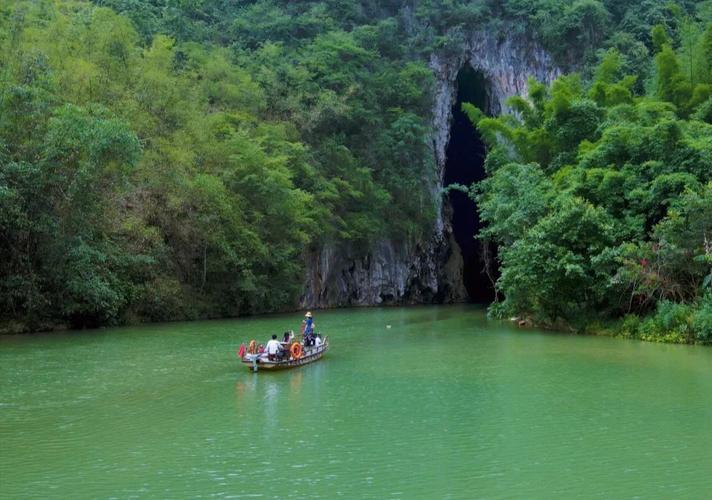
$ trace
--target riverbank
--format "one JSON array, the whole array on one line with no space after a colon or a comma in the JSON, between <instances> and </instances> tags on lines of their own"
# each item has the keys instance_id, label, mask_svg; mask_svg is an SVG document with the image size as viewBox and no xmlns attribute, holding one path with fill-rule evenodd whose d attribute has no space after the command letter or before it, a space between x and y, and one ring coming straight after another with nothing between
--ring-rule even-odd
<instances>
[{"instance_id":1,"label":"riverbank","mask_svg":"<svg viewBox=\"0 0 712 500\"><path fill-rule=\"evenodd\" d=\"M712 345L712 335L710 331L712 324L709 317L702 319L697 315L690 315L683 311L672 311L667 315L656 314L646 318L641 318L634 315L629 315L622 319L611 322L607 324L594 322L586 328L585 333L600 336L606 336L627 338L649 342L677 344L700 345Z\"/></svg>"},{"instance_id":2,"label":"riverbank","mask_svg":"<svg viewBox=\"0 0 712 500\"><path fill-rule=\"evenodd\" d=\"M7 320L5 321L0 321L0 336L7 335L14 335L38 333L44 333L58 331L65 331L70 329L68 325L64 324L48 323L36 328L30 328L27 323L19 320Z\"/></svg>"},{"instance_id":3,"label":"riverbank","mask_svg":"<svg viewBox=\"0 0 712 500\"><path fill-rule=\"evenodd\" d=\"M654 314L644 317L631 314L619 319L611 319L591 318L576 325L560 320L556 322L537 321L528 316L517 316L509 319L519 327L544 329L549 331L587 335L625 338L658 343L698 345L712 345L712 305L710 300L704 301L697 307L684 304L663 303ZM43 322L36 329L29 328L28 323L17 320L0 321L0 336L55 332L63 332L73 329L70 325L63 323ZM166 322L127 321L121 324L96 326L96 330L114 327L134 327ZM178 318L174 321L231 320L238 318L225 317L218 318ZM244 316L254 318L261 318L269 315L295 312L282 310L269 313ZM376 307L335 308L338 309L376 309ZM391 306L395 307L410 307L408 306ZM446 304L439 307L448 307Z\"/></svg>"},{"instance_id":4,"label":"riverbank","mask_svg":"<svg viewBox=\"0 0 712 500\"><path fill-rule=\"evenodd\" d=\"M587 318L576 325L560 320L553 322L537 321L530 317L514 317L509 319L521 327L531 327L587 335L627 338L649 342L677 344L700 345L712 345L712 301L708 299L697 305L680 304L669 302L661 302L654 313L644 317L630 314L618 319Z\"/></svg>"}]
</instances>

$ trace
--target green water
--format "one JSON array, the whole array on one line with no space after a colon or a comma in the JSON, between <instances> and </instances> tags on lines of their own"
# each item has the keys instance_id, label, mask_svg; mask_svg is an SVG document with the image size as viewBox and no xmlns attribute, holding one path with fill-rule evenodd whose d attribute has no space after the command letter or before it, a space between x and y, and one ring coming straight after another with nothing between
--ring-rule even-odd
<instances>
[{"instance_id":1,"label":"green water","mask_svg":"<svg viewBox=\"0 0 712 500\"><path fill-rule=\"evenodd\" d=\"M0 339L0 498L239 498L243 497L476 498L569 498L575 496L606 498L709 498L712 494L712 348L660 345L606 338L582 337L521 330L486 320L482 311L473 307L432 307L422 308L348 310L318 313L316 327L331 336L332 348L323 361L288 372L252 374L237 364L234 352L238 342L299 326L300 315L174 324Z\"/></svg>"}]
</instances>

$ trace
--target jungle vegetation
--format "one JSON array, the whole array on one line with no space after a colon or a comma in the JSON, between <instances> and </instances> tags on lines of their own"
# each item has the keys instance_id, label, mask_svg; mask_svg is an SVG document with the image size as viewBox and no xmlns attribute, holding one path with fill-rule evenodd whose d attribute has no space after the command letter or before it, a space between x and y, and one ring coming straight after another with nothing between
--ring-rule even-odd
<instances>
[{"instance_id":1,"label":"jungle vegetation","mask_svg":"<svg viewBox=\"0 0 712 500\"><path fill-rule=\"evenodd\" d=\"M490 308L494 316L527 315L539 323L562 324L593 332L610 328L610 318L624 318L612 327L623 335L661 341L712 343L712 23L693 25L688 18L680 23L685 38L677 45L662 24L652 28L653 52L649 80L644 82L642 93L636 92L638 75L626 73L626 60L616 47L605 51L589 82L576 73L559 78L549 87L531 80L529 100L514 96L508 101L516 113L490 118L471 104L462 105L491 148L486 161L487 178L471 189L486 225L478 237L498 244L502 268L497 286L504 299Z\"/></svg>"},{"instance_id":2,"label":"jungle vegetation","mask_svg":"<svg viewBox=\"0 0 712 500\"><path fill-rule=\"evenodd\" d=\"M711 2L646 0L487 0L291 1L281 0L10 0L0 4L0 319L6 331L38 330L62 324L75 327L248 314L292 307L302 288L304 255L325 242L364 251L381 237L416 241L429 233L436 210L430 191L436 173L428 146L432 76L426 62L431 53L457 51L473 28L530 36L550 52L562 68L578 72L546 88L534 85L530 102L515 100L518 118L475 119L490 141L489 179L475 190L488 226L482 235L501 246L500 291L506 299L492 310L571 322L585 314L607 319L644 316L656 310L685 320L684 341L709 339L709 278L709 250L699 251L709 229ZM527 183L536 185L521 205L514 206L512 192ZM627 320L631 332L644 331L648 320ZM538 269L522 267L539 253ZM547 277L542 290L531 290L540 277ZM553 294L564 285L575 295Z\"/></svg>"}]
</instances>

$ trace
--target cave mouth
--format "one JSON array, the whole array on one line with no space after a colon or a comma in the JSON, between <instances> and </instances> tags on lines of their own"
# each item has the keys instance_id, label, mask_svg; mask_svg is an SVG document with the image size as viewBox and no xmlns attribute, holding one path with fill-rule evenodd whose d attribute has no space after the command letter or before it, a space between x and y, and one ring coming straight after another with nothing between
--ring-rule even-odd
<instances>
[{"instance_id":1,"label":"cave mouth","mask_svg":"<svg viewBox=\"0 0 712 500\"><path fill-rule=\"evenodd\" d=\"M488 82L485 76L467 64L459 71L456 81L457 97L452 109L452 118L450 126L450 139L447 147L443 181L444 185L459 184L468 186L485 178L484 162L486 155L486 148L479 133L461 109L462 102L469 102L489 114L487 95ZM495 298L495 292L492 280L497 278L495 249L484 247L483 243L473 237L480 231L481 223L475 201L462 191L450 190L448 196L450 208L450 220L455 240L460 248L463 260L463 282L471 302L478 303L491 303ZM485 265L486 260L490 262L491 270L488 275Z\"/></svg>"}]
</instances>

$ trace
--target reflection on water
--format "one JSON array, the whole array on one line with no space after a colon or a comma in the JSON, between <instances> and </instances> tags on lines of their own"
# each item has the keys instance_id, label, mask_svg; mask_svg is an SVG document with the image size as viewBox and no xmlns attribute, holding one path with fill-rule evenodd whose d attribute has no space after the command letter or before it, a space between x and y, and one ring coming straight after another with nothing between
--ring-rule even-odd
<instances>
[{"instance_id":1,"label":"reflection on water","mask_svg":"<svg viewBox=\"0 0 712 500\"><path fill-rule=\"evenodd\" d=\"M0 340L0 498L260 496L410 498L529 497L705 497L712 488L709 472L712 468L712 349L651 344L518 330L488 319L475 307L418 307L320 312L319 327L332 338L332 348L323 360L291 371L252 373L234 359L235 346L281 329L295 318L286 316L164 325Z\"/></svg>"},{"instance_id":2,"label":"reflection on water","mask_svg":"<svg viewBox=\"0 0 712 500\"><path fill-rule=\"evenodd\" d=\"M302 370L298 370L296 371L292 370L290 374L289 379L290 389L291 393L296 395L300 393L302 381L304 375ZM315 374L316 376L316 372L312 372L314 377Z\"/></svg>"}]
</instances>

